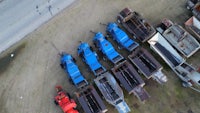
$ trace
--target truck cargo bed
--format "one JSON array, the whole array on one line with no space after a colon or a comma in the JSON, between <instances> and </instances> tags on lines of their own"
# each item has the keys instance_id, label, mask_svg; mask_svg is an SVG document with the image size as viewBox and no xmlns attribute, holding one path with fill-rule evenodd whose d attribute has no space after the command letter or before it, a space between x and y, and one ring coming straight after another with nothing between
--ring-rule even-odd
<instances>
[{"instance_id":1,"label":"truck cargo bed","mask_svg":"<svg viewBox=\"0 0 200 113\"><path fill-rule=\"evenodd\" d=\"M181 64L185 61L178 53L167 41L160 33L157 33L156 35L151 38L148 42L149 43L151 48L162 57L165 62L173 69L175 69L173 68Z\"/></svg>"},{"instance_id":2,"label":"truck cargo bed","mask_svg":"<svg viewBox=\"0 0 200 113\"><path fill-rule=\"evenodd\" d=\"M96 91L93 86L87 86L86 88L82 89L82 91L77 93L76 95L78 99L78 100L82 107L85 112L86 113L105 113L107 111L106 107L103 102L102 100Z\"/></svg>"},{"instance_id":3,"label":"truck cargo bed","mask_svg":"<svg viewBox=\"0 0 200 113\"><path fill-rule=\"evenodd\" d=\"M147 41L150 38L156 33L156 31L153 27L152 25L151 25L143 18L136 12L131 11L131 9L127 8L124 9L119 13L118 18L118 22L120 22L123 26L127 30L132 34L139 40L143 42Z\"/></svg>"},{"instance_id":4,"label":"truck cargo bed","mask_svg":"<svg viewBox=\"0 0 200 113\"><path fill-rule=\"evenodd\" d=\"M184 29L179 25L175 24L173 24L173 25L166 29L163 33L163 35L170 44L174 47L181 53L186 57L189 58L191 56L200 49L200 45L195 38L191 35Z\"/></svg>"},{"instance_id":5,"label":"truck cargo bed","mask_svg":"<svg viewBox=\"0 0 200 113\"><path fill-rule=\"evenodd\" d=\"M186 30L188 30L194 37L195 35L195 37L199 42L200 40L200 21L195 17L193 16L185 22L185 24Z\"/></svg>"},{"instance_id":6,"label":"truck cargo bed","mask_svg":"<svg viewBox=\"0 0 200 113\"><path fill-rule=\"evenodd\" d=\"M101 75L94 79L94 81L97 86L107 102L116 107L116 108L119 112L120 113L126 113L130 111L130 109L124 100L124 97L123 92L116 81L114 77L108 72L102 74Z\"/></svg>"},{"instance_id":7,"label":"truck cargo bed","mask_svg":"<svg viewBox=\"0 0 200 113\"><path fill-rule=\"evenodd\" d=\"M162 67L158 61L146 50L143 48L140 48L136 49L136 50L132 52L132 54L128 56L128 57L135 66L144 74L147 79L148 77L148 79L152 77L155 72L162 68Z\"/></svg>"},{"instance_id":8,"label":"truck cargo bed","mask_svg":"<svg viewBox=\"0 0 200 113\"><path fill-rule=\"evenodd\" d=\"M142 88L145 84L144 82L137 72L130 63L125 60L126 61L124 61L117 65L113 68L112 67L112 71L114 75L120 83L129 93L129 94L133 93L142 101L143 101L149 98L149 94Z\"/></svg>"}]
</instances>

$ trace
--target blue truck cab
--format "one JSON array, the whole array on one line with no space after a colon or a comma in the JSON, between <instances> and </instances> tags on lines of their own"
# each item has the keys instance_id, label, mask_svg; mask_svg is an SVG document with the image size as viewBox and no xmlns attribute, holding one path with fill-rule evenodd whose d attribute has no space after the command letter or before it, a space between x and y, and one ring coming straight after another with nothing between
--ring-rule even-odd
<instances>
[{"instance_id":1,"label":"blue truck cab","mask_svg":"<svg viewBox=\"0 0 200 113\"><path fill-rule=\"evenodd\" d=\"M122 60L123 59L125 59L121 56L123 55L121 55L117 52L109 41L105 39L104 35L100 32L99 32L97 33L96 33L93 39L94 44L107 58L108 59L113 63L115 64Z\"/></svg>"},{"instance_id":2,"label":"blue truck cab","mask_svg":"<svg viewBox=\"0 0 200 113\"><path fill-rule=\"evenodd\" d=\"M107 70L99 63L98 58L96 52L93 52L92 48L86 43L82 43L82 41L78 47L78 54L82 59L89 67L92 72L93 72L95 76L99 75Z\"/></svg>"},{"instance_id":3,"label":"blue truck cab","mask_svg":"<svg viewBox=\"0 0 200 113\"><path fill-rule=\"evenodd\" d=\"M69 79L76 87L81 88L88 84L87 80L86 80L80 72L80 71L78 67L75 63L75 60L72 56L72 55L66 53L62 53L61 56L60 60L61 62L61 66L68 74Z\"/></svg>"},{"instance_id":4,"label":"blue truck cab","mask_svg":"<svg viewBox=\"0 0 200 113\"><path fill-rule=\"evenodd\" d=\"M138 48L139 44L131 39L129 37L124 31L120 29L116 23L111 22L111 23L108 24L106 30L109 35L114 39L112 40L116 40L119 45L120 43L120 46L128 50L129 51L133 51L137 46Z\"/></svg>"}]
</instances>

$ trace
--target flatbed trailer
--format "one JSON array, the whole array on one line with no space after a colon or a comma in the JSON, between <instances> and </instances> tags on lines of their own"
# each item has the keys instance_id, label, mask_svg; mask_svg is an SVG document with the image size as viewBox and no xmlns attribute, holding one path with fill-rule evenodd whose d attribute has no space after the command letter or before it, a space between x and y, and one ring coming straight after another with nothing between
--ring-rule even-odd
<instances>
[{"instance_id":1,"label":"flatbed trailer","mask_svg":"<svg viewBox=\"0 0 200 113\"><path fill-rule=\"evenodd\" d=\"M144 42L146 41L153 36L156 32L156 31L153 26L146 21L140 14L128 8L126 8L122 10L117 17L119 23L121 23L124 28L134 36L134 38L138 39L139 41Z\"/></svg>"},{"instance_id":2,"label":"flatbed trailer","mask_svg":"<svg viewBox=\"0 0 200 113\"><path fill-rule=\"evenodd\" d=\"M137 48L136 50L132 52L133 53L128 56L128 57L131 62L138 68L139 72L141 72L147 79L154 78L157 82L163 84L161 83L167 82L167 78L162 72L163 67L161 65L146 49L142 48Z\"/></svg>"},{"instance_id":3,"label":"flatbed trailer","mask_svg":"<svg viewBox=\"0 0 200 113\"><path fill-rule=\"evenodd\" d=\"M200 21L194 16L192 16L192 17L188 19L185 23L185 27L187 31L188 29L189 33L191 33L199 42L200 40Z\"/></svg>"},{"instance_id":4,"label":"flatbed trailer","mask_svg":"<svg viewBox=\"0 0 200 113\"><path fill-rule=\"evenodd\" d=\"M158 33L152 37L148 42L150 45L151 49L153 49L156 53L160 55L161 57L169 66L183 82L184 87L185 86L190 86L190 88L193 84L194 83L198 85L200 85L200 75L192 66L185 62L185 61L178 53L167 41L160 33Z\"/></svg>"},{"instance_id":5,"label":"flatbed trailer","mask_svg":"<svg viewBox=\"0 0 200 113\"><path fill-rule=\"evenodd\" d=\"M88 86L84 88L78 92L76 94L76 98L77 96L78 100L82 107L85 113L104 113L108 111L106 108L106 107L103 102L99 95L93 86L89 85L91 86Z\"/></svg>"},{"instance_id":6,"label":"flatbed trailer","mask_svg":"<svg viewBox=\"0 0 200 113\"><path fill-rule=\"evenodd\" d=\"M164 26L165 25L171 24L170 26L165 28L167 30L164 30L162 34L167 41L182 54L186 57L189 58L191 56L200 49L200 45L197 40L184 29L179 25L175 23L173 23L169 20L168 19L164 19L162 22Z\"/></svg>"},{"instance_id":7,"label":"flatbed trailer","mask_svg":"<svg viewBox=\"0 0 200 113\"><path fill-rule=\"evenodd\" d=\"M111 69L115 77L125 89L130 94L132 94L133 93L139 100L143 102L143 101L147 100L150 96L149 95L143 87L145 84L144 82L137 72L129 62L125 60L125 61L122 62L116 65Z\"/></svg>"},{"instance_id":8,"label":"flatbed trailer","mask_svg":"<svg viewBox=\"0 0 200 113\"><path fill-rule=\"evenodd\" d=\"M124 97L122 89L120 87L115 79L109 72L106 72L102 74L101 75L94 79L94 81L96 85L107 102L112 105L117 109L119 113L125 113L130 112L130 109L127 104L124 100Z\"/></svg>"}]
</instances>

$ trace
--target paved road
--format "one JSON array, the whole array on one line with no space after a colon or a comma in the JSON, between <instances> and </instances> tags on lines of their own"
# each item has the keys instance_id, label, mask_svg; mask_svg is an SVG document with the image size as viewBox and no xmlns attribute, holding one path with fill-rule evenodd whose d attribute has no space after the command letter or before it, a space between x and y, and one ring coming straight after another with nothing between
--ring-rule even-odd
<instances>
[{"instance_id":1,"label":"paved road","mask_svg":"<svg viewBox=\"0 0 200 113\"><path fill-rule=\"evenodd\" d=\"M13 44L20 40L29 33L36 29L37 28L42 24L50 19L59 12L66 7L75 1L76 0L2 0L0 4L0 15L1 13L0 20L0 53L9 47Z\"/></svg>"}]
</instances>

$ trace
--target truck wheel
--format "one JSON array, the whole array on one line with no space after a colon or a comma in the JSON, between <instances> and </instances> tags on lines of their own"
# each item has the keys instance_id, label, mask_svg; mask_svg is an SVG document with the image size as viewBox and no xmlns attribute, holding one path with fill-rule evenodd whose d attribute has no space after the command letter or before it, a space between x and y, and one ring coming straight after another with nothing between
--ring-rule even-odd
<instances>
[{"instance_id":1,"label":"truck wheel","mask_svg":"<svg viewBox=\"0 0 200 113\"><path fill-rule=\"evenodd\" d=\"M121 50L123 48L121 46L117 46L119 47L117 48Z\"/></svg>"},{"instance_id":2,"label":"truck wheel","mask_svg":"<svg viewBox=\"0 0 200 113\"><path fill-rule=\"evenodd\" d=\"M84 58L83 55L82 51L79 55L82 59Z\"/></svg>"},{"instance_id":3,"label":"truck wheel","mask_svg":"<svg viewBox=\"0 0 200 113\"><path fill-rule=\"evenodd\" d=\"M94 41L93 45L96 47L97 47L97 45Z\"/></svg>"},{"instance_id":4,"label":"truck wheel","mask_svg":"<svg viewBox=\"0 0 200 113\"><path fill-rule=\"evenodd\" d=\"M135 12L135 15L139 16L141 15L137 12Z\"/></svg>"},{"instance_id":5,"label":"truck wheel","mask_svg":"<svg viewBox=\"0 0 200 113\"><path fill-rule=\"evenodd\" d=\"M64 65L62 64L60 64L61 68L64 69Z\"/></svg>"},{"instance_id":6,"label":"truck wheel","mask_svg":"<svg viewBox=\"0 0 200 113\"><path fill-rule=\"evenodd\" d=\"M73 79L69 79L70 84L74 85L74 84L72 80Z\"/></svg>"},{"instance_id":7,"label":"truck wheel","mask_svg":"<svg viewBox=\"0 0 200 113\"><path fill-rule=\"evenodd\" d=\"M135 39L136 39L136 36L135 35L131 36Z\"/></svg>"},{"instance_id":8,"label":"truck wheel","mask_svg":"<svg viewBox=\"0 0 200 113\"><path fill-rule=\"evenodd\" d=\"M65 94L71 99L71 95L68 93Z\"/></svg>"},{"instance_id":9,"label":"truck wheel","mask_svg":"<svg viewBox=\"0 0 200 113\"><path fill-rule=\"evenodd\" d=\"M112 37L112 35L108 32L107 32L105 37L106 41L107 39Z\"/></svg>"},{"instance_id":10,"label":"truck wheel","mask_svg":"<svg viewBox=\"0 0 200 113\"><path fill-rule=\"evenodd\" d=\"M182 86L186 88L191 86L186 82L182 82Z\"/></svg>"},{"instance_id":11,"label":"truck wheel","mask_svg":"<svg viewBox=\"0 0 200 113\"><path fill-rule=\"evenodd\" d=\"M105 37L105 38L107 41L109 37L108 33Z\"/></svg>"},{"instance_id":12,"label":"truck wheel","mask_svg":"<svg viewBox=\"0 0 200 113\"><path fill-rule=\"evenodd\" d=\"M117 21L120 25L121 21L118 19L117 20Z\"/></svg>"},{"instance_id":13,"label":"truck wheel","mask_svg":"<svg viewBox=\"0 0 200 113\"><path fill-rule=\"evenodd\" d=\"M73 56L73 62L77 63L76 62L76 60Z\"/></svg>"},{"instance_id":14,"label":"truck wheel","mask_svg":"<svg viewBox=\"0 0 200 113\"><path fill-rule=\"evenodd\" d=\"M142 73L139 69L138 72L139 74L143 74Z\"/></svg>"},{"instance_id":15,"label":"truck wheel","mask_svg":"<svg viewBox=\"0 0 200 113\"><path fill-rule=\"evenodd\" d=\"M94 48L90 47L91 51L93 51L93 49Z\"/></svg>"},{"instance_id":16,"label":"truck wheel","mask_svg":"<svg viewBox=\"0 0 200 113\"><path fill-rule=\"evenodd\" d=\"M58 103L55 99L54 101L54 104L57 105L58 105Z\"/></svg>"}]
</instances>

